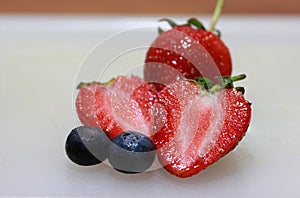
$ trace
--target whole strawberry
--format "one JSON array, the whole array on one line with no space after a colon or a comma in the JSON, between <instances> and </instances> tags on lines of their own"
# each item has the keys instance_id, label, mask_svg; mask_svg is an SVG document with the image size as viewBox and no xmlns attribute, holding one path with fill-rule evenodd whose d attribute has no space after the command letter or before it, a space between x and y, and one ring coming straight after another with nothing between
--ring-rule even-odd
<instances>
[{"instance_id":1,"label":"whole strawberry","mask_svg":"<svg viewBox=\"0 0 300 198\"><path fill-rule=\"evenodd\" d=\"M246 132L250 122L251 112L250 103L244 99L244 89L240 87L233 88L233 81L239 80L245 78L245 74L234 77L220 77L218 85L206 79L200 78L195 81L180 80L168 85L158 93L159 99L159 103L164 109L165 123L155 135L155 142L157 149L158 158L161 163L168 172L182 178L188 177L196 174L222 157L230 151L235 148Z\"/></svg>"},{"instance_id":2,"label":"whole strawberry","mask_svg":"<svg viewBox=\"0 0 300 198\"><path fill-rule=\"evenodd\" d=\"M160 29L160 34L151 45L146 55L144 71L144 77L147 81L159 83L164 85L172 82L177 79L183 78L194 79L197 77L204 77L213 80L217 76L230 76L232 71L232 64L229 50L220 38L220 34L215 34L214 31L215 31L214 27L220 15L221 9L223 4L223 0L219 0L216 9L212 23L208 31L197 19L191 18L185 25L178 25L171 20L167 19L163 19L160 21L167 21L173 28L164 32Z\"/></svg>"},{"instance_id":3,"label":"whole strawberry","mask_svg":"<svg viewBox=\"0 0 300 198\"><path fill-rule=\"evenodd\" d=\"M106 83L100 83L96 82L88 83L82 83L77 87L80 89L76 100L76 108L78 116L83 125L101 128L105 131L111 139L125 131L136 131L150 137L150 139L153 135L154 115L154 103L156 102L157 98L156 92L152 85L147 83L142 79L136 76L126 77L128 76L120 76Z\"/></svg>"}]
</instances>

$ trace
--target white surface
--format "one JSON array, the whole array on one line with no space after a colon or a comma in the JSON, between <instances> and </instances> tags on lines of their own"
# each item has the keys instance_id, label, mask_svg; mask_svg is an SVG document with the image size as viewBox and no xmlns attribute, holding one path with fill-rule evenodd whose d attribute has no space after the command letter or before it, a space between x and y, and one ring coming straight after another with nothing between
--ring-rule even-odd
<instances>
[{"instance_id":1,"label":"white surface","mask_svg":"<svg viewBox=\"0 0 300 198\"><path fill-rule=\"evenodd\" d=\"M1 135L0 152L0 195L19 196L84 196L127 197L140 195L147 197L300 197L299 182L300 175L299 112L300 94L298 84L299 75L300 27L300 17L229 17L224 16L218 26L223 31L223 38L231 50L234 66L234 74L247 73L248 79L240 84L246 85L246 96L253 104L253 116L251 125L247 134L237 148L213 165L194 177L186 179L178 179L163 170L159 170L135 176L121 175L105 165L83 168L72 164L66 157L64 151L64 142L67 135L74 126L72 104L73 85L80 64L91 49L98 43L113 33L133 28L156 27L158 17L109 17L91 16L87 17L65 16L0 16L0 131ZM203 17L206 24L209 18ZM187 18L182 16L180 20Z\"/></svg>"}]
</instances>

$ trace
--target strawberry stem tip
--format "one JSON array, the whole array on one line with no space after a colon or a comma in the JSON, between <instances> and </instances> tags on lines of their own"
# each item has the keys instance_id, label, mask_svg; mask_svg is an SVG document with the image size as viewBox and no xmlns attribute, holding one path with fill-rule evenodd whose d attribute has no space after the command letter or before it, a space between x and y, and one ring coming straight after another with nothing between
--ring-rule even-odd
<instances>
[{"instance_id":1,"label":"strawberry stem tip","mask_svg":"<svg viewBox=\"0 0 300 198\"><path fill-rule=\"evenodd\" d=\"M214 11L211 23L209 27L208 31L212 31L210 32L214 31L216 25L220 17L224 3L224 0L218 0Z\"/></svg>"},{"instance_id":2,"label":"strawberry stem tip","mask_svg":"<svg viewBox=\"0 0 300 198\"><path fill-rule=\"evenodd\" d=\"M232 82L234 82L242 80L246 78L246 75L245 74L241 74L236 76L231 77Z\"/></svg>"}]
</instances>

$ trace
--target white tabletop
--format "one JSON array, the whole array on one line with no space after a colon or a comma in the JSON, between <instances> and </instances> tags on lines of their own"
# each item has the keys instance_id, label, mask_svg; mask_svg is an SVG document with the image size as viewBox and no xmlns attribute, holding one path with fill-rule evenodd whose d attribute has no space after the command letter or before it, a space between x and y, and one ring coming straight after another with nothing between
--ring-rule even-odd
<instances>
[{"instance_id":1,"label":"white tabletop","mask_svg":"<svg viewBox=\"0 0 300 198\"><path fill-rule=\"evenodd\" d=\"M146 28L140 33L154 38L156 34L157 20L160 16L143 17L136 16L27 16L0 15L0 132L1 136L0 151L0 195L19 196L63 196L140 197L286 197L300 197L299 183L300 173L300 134L299 130L300 94L298 84L300 72L299 62L300 42L300 16L255 16L224 16L219 22L218 28L222 30L222 38L231 49L234 68L234 74L245 73L249 76L242 84L246 86L246 98L253 103L253 115L251 125L245 137L235 149L226 156L196 176L186 179L179 179L162 170L157 170L133 176L119 174L105 164L91 167L79 167L70 162L65 156L64 145L67 134L76 124L73 118L73 94L80 66L87 54L101 41L113 34L138 28ZM128 40L118 46L114 42L113 47L118 48L127 44ZM209 21L207 16L201 17L206 25ZM182 21L189 17L180 16L177 20ZM132 38L131 43L137 42Z\"/></svg>"}]
</instances>

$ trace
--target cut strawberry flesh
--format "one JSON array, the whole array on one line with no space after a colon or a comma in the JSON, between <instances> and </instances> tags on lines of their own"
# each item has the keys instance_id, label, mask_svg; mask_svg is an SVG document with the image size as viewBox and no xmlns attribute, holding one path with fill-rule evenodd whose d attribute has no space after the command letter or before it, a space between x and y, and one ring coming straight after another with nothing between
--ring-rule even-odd
<instances>
[{"instance_id":1,"label":"cut strawberry flesh","mask_svg":"<svg viewBox=\"0 0 300 198\"><path fill-rule=\"evenodd\" d=\"M129 79L125 77L119 77L110 90L109 88L109 93L111 100L112 114L119 126L126 131L134 131L142 133L148 136L153 136L153 122L154 118L152 110L152 106L155 101L156 93L154 89L150 87L150 84L145 83L142 79L135 77Z\"/></svg>"},{"instance_id":2,"label":"cut strawberry flesh","mask_svg":"<svg viewBox=\"0 0 300 198\"><path fill-rule=\"evenodd\" d=\"M96 84L94 84L90 86L85 86L81 88L76 100L76 108L78 116L80 120L84 125L89 126L95 127L99 127L99 124L97 118L97 112L98 110L96 104L98 104L96 95L99 95L98 93L102 93L100 95L105 95L105 87L102 85ZM102 100L104 100L103 97Z\"/></svg>"},{"instance_id":3,"label":"cut strawberry flesh","mask_svg":"<svg viewBox=\"0 0 300 198\"><path fill-rule=\"evenodd\" d=\"M152 136L153 132L154 112L152 106L156 99L156 90L142 79L136 76L127 77L125 76L119 76L113 83L108 85L98 84L82 87L78 95L76 103L77 111L79 118L84 125L99 127L106 131L111 138L113 138L117 135L125 131L134 131L142 133L148 136Z\"/></svg>"},{"instance_id":4,"label":"cut strawberry flesh","mask_svg":"<svg viewBox=\"0 0 300 198\"><path fill-rule=\"evenodd\" d=\"M235 147L242 138L248 128L250 121L251 110L250 106L242 94L234 89L226 89L212 93L201 90L195 83L183 80L180 80L167 86L157 93L154 87L151 83L147 83L138 77L133 76L131 77L118 77L113 83L108 85L98 84L82 87L78 95L76 105L79 118L84 125L99 127L106 131L111 139L125 131L134 131L142 133L154 140L160 162L170 173L180 177L187 177L197 173L216 161Z\"/></svg>"},{"instance_id":5,"label":"cut strawberry flesh","mask_svg":"<svg viewBox=\"0 0 300 198\"><path fill-rule=\"evenodd\" d=\"M170 172L180 177L187 177L195 174L217 160L236 145L246 131L250 120L249 111L249 105L245 101L240 93L225 90L212 94L201 90L192 82L182 81L168 86L159 93L160 102L166 108L167 118L165 125L155 134L155 142L158 149L158 153L160 161L165 168ZM237 125L236 121L241 119L242 123L234 128L230 125ZM238 104L245 109L243 110L236 105ZM232 101L236 96L238 99ZM236 131L238 127L240 131Z\"/></svg>"}]
</instances>

